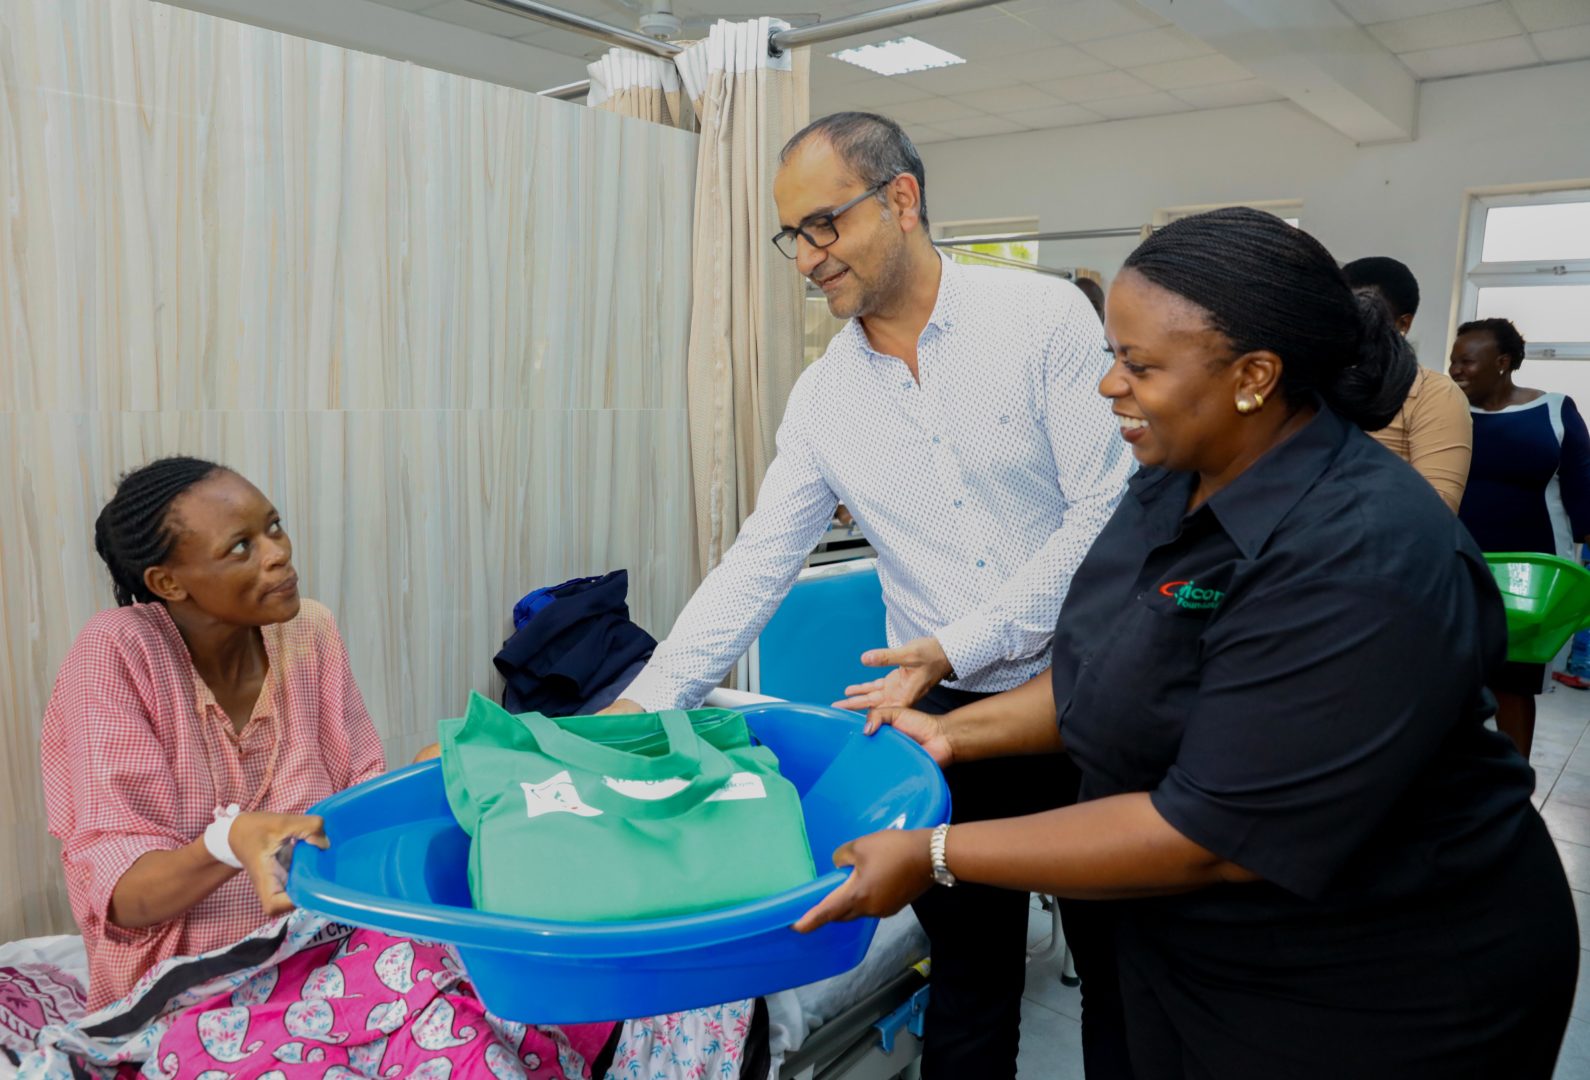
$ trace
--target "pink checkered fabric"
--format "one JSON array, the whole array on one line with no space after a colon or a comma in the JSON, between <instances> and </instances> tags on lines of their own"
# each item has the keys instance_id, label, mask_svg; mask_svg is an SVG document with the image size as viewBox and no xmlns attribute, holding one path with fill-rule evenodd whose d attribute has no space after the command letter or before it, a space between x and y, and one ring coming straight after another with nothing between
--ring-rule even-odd
<instances>
[{"instance_id":1,"label":"pink checkered fabric","mask_svg":"<svg viewBox=\"0 0 1590 1080\"><path fill-rule=\"evenodd\" d=\"M250 720L240 735L196 671L185 644L163 604L139 604L99 613L84 627L63 665L43 721L41 750L49 828L60 841L69 896L86 945L90 964L89 1009L97 1009L123 996L146 970L170 956L197 954L234 942L266 921L249 877L241 872L179 918L143 930L117 927L106 919L112 893L120 877L146 852L179 849L201 836L217 806L236 802L246 809L301 814L317 801L385 770L381 744L351 672L346 650L328 609L307 599L293 621L263 629L270 670Z\"/></svg>"}]
</instances>

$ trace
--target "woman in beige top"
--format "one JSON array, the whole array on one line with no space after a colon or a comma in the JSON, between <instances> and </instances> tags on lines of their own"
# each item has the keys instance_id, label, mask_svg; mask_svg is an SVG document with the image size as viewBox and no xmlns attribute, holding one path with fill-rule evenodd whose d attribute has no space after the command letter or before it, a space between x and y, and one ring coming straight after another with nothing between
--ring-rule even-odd
<instances>
[{"instance_id":1,"label":"woman in beige top","mask_svg":"<svg viewBox=\"0 0 1590 1080\"><path fill-rule=\"evenodd\" d=\"M1467 481L1472 450L1472 422L1466 397L1446 373L1421 366L1413 381L1402 409L1386 428L1370 433L1373 438L1413 466L1434 488L1455 514L1459 508ZM1357 290L1373 289L1390 308L1399 330L1406 336L1420 302L1417 282L1405 264L1387 257L1369 257L1350 262L1343 268L1350 284Z\"/></svg>"}]
</instances>

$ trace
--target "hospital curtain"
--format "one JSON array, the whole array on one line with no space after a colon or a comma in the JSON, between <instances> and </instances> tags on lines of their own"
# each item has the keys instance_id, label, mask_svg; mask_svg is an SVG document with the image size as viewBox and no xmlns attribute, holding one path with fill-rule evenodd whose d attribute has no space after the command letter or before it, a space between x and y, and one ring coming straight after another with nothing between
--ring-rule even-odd
<instances>
[{"instance_id":1,"label":"hospital curtain","mask_svg":"<svg viewBox=\"0 0 1590 1080\"><path fill-rule=\"evenodd\" d=\"M765 18L743 23L717 22L707 37L674 58L700 125L695 198L692 263L692 313L687 368L688 416L699 564L703 575L716 565L753 509L757 488L775 452L775 433L787 399L802 366L803 281L769 240L779 227L771 192L780 148L808 119L809 60L805 49L768 56L768 34L785 24Z\"/></svg>"},{"instance_id":2,"label":"hospital curtain","mask_svg":"<svg viewBox=\"0 0 1590 1080\"><path fill-rule=\"evenodd\" d=\"M678 70L671 60L615 48L587 67L590 79L587 104L592 107L689 131L697 130L696 118L688 99L683 94Z\"/></svg>"}]
</instances>

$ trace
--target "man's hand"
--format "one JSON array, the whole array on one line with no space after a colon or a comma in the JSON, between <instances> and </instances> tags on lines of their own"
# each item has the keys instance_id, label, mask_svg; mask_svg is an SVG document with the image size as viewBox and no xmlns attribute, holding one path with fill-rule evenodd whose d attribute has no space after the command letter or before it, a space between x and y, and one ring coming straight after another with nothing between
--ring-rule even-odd
<instances>
[{"instance_id":1,"label":"man's hand","mask_svg":"<svg viewBox=\"0 0 1590 1080\"><path fill-rule=\"evenodd\" d=\"M411 763L418 763L439 757L441 753L439 743L432 743L422 749L416 754Z\"/></svg>"},{"instance_id":2,"label":"man's hand","mask_svg":"<svg viewBox=\"0 0 1590 1080\"><path fill-rule=\"evenodd\" d=\"M648 712L644 707L630 699L620 698L606 707L599 710L595 715L626 714L634 714Z\"/></svg>"},{"instance_id":3,"label":"man's hand","mask_svg":"<svg viewBox=\"0 0 1590 1080\"><path fill-rule=\"evenodd\" d=\"M317 816L250 812L239 815L230 828L228 839L233 852L251 879L267 916L275 917L292 910L293 906L285 891L293 844L300 839L325 850L331 845L324 831L324 820Z\"/></svg>"},{"instance_id":4,"label":"man's hand","mask_svg":"<svg viewBox=\"0 0 1590 1080\"><path fill-rule=\"evenodd\" d=\"M916 639L897 648L870 650L862 655L861 662L868 667L892 667L896 668L882 678L866 683L849 686L845 689L846 699L834 703L835 707L864 711L883 706L910 707L953 671L952 666L938 640L930 636Z\"/></svg>"}]
</instances>

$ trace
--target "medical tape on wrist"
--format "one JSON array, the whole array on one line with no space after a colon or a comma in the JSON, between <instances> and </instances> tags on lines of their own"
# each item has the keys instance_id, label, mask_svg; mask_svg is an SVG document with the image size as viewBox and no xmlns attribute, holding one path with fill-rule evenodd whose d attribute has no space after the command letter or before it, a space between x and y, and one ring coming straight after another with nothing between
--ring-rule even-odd
<instances>
[{"instance_id":1,"label":"medical tape on wrist","mask_svg":"<svg viewBox=\"0 0 1590 1080\"><path fill-rule=\"evenodd\" d=\"M215 819L205 830L203 838L207 850L218 862L233 868L242 869L242 865L232 850L229 840L229 834L232 826L241 811L240 806L234 803L224 808L217 806L214 811Z\"/></svg>"}]
</instances>

